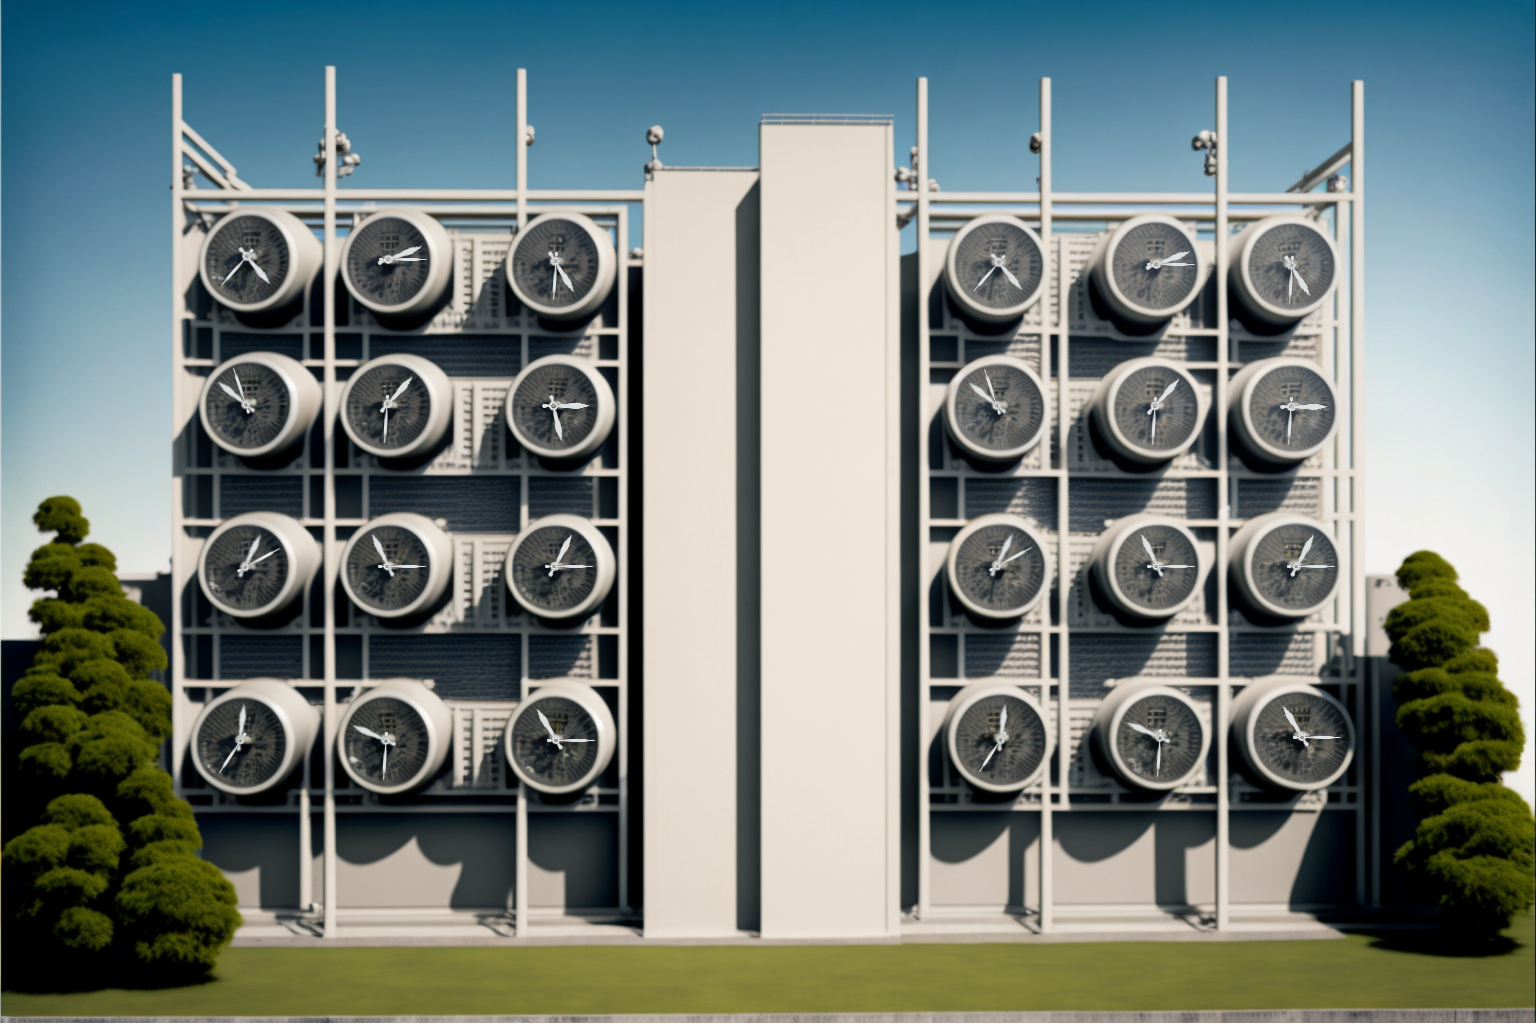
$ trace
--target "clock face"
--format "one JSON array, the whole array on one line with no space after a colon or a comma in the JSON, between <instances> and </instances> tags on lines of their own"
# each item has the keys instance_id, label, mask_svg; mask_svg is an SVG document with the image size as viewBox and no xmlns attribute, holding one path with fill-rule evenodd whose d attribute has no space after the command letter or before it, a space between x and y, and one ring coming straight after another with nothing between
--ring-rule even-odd
<instances>
[{"instance_id":1,"label":"clock face","mask_svg":"<svg viewBox=\"0 0 1536 1024\"><path fill-rule=\"evenodd\" d=\"M1021 223L1006 218L976 223L961 231L953 241L954 286L965 295L968 302L984 309L1007 310L1027 305L1038 294L1043 278L1044 259L1038 238Z\"/></svg>"},{"instance_id":2,"label":"clock face","mask_svg":"<svg viewBox=\"0 0 1536 1024\"><path fill-rule=\"evenodd\" d=\"M1204 746L1203 727L1195 710L1187 703L1171 695L1154 693L1132 701L1123 714L1113 740L1121 764L1134 777L1155 784L1163 784L1182 779L1196 768ZM1152 735L1142 732L1137 726L1149 731ZM1157 735L1163 736L1164 742L1159 742Z\"/></svg>"},{"instance_id":3,"label":"clock face","mask_svg":"<svg viewBox=\"0 0 1536 1024\"><path fill-rule=\"evenodd\" d=\"M427 763L430 744L429 728L417 710L410 704L394 697L382 696L371 699L364 697L348 718L343 743L345 756L352 772L361 779L382 787L400 786L415 780Z\"/></svg>"},{"instance_id":4,"label":"clock face","mask_svg":"<svg viewBox=\"0 0 1536 1024\"><path fill-rule=\"evenodd\" d=\"M1317 228L1307 224L1287 221L1270 227L1255 239L1247 253L1246 268L1256 296L1280 310L1296 309L1300 313L1314 307L1333 285L1336 272L1334 252L1327 238Z\"/></svg>"},{"instance_id":5,"label":"clock face","mask_svg":"<svg viewBox=\"0 0 1536 1024\"><path fill-rule=\"evenodd\" d=\"M1014 365L1000 362L987 364L962 373L962 378L952 406L951 425L969 445L982 451L1017 454L1031 446L1038 440L1045 424L1045 401L1037 380Z\"/></svg>"},{"instance_id":6,"label":"clock face","mask_svg":"<svg viewBox=\"0 0 1536 1024\"><path fill-rule=\"evenodd\" d=\"M957 587L965 598L985 612L1000 617L1021 614L1037 600L1046 584L1046 557L1037 539L1018 527L1003 523L981 526L959 541L951 583Z\"/></svg>"},{"instance_id":7,"label":"clock face","mask_svg":"<svg viewBox=\"0 0 1536 1024\"><path fill-rule=\"evenodd\" d=\"M551 361L529 367L519 378L509 406L510 418L515 435L522 441L546 452L558 452L587 447L586 443L600 423L603 397L589 376L580 369L565 363Z\"/></svg>"},{"instance_id":8,"label":"clock face","mask_svg":"<svg viewBox=\"0 0 1536 1024\"><path fill-rule=\"evenodd\" d=\"M1001 693L991 693L978 698L961 713L954 729L952 755L965 774L1003 789L1021 787L1034 777L1048 754L1047 735L1044 722L1033 705L1019 698Z\"/></svg>"},{"instance_id":9,"label":"clock face","mask_svg":"<svg viewBox=\"0 0 1536 1024\"><path fill-rule=\"evenodd\" d=\"M580 531L564 526L537 527L518 543L510 569L510 583L520 599L536 612L557 617L571 612L591 597L599 580L599 555L590 541ZM574 568L551 568L557 564Z\"/></svg>"},{"instance_id":10,"label":"clock face","mask_svg":"<svg viewBox=\"0 0 1536 1024\"><path fill-rule=\"evenodd\" d=\"M353 598L365 611L390 613L408 607L422 595L427 587L432 566L432 552L427 543L415 532L402 526L386 524L369 529L352 545L344 569ZM387 562L389 569L382 567Z\"/></svg>"},{"instance_id":11,"label":"clock face","mask_svg":"<svg viewBox=\"0 0 1536 1024\"><path fill-rule=\"evenodd\" d=\"M1338 558L1335 547L1324 532L1303 524L1283 523L1266 531L1253 543L1250 556L1251 582L1258 594L1274 605L1304 615L1330 600L1339 582Z\"/></svg>"},{"instance_id":12,"label":"clock face","mask_svg":"<svg viewBox=\"0 0 1536 1024\"><path fill-rule=\"evenodd\" d=\"M205 420L215 440L220 446L237 453L258 450L276 440L288 424L294 404L288 385L277 371L262 362L227 364L207 389L205 399Z\"/></svg>"},{"instance_id":13,"label":"clock face","mask_svg":"<svg viewBox=\"0 0 1536 1024\"><path fill-rule=\"evenodd\" d=\"M260 526L239 524L224 530L210 539L202 564L203 583L210 597L234 612L256 613L269 607L281 594L291 572L287 549L274 533Z\"/></svg>"},{"instance_id":14,"label":"clock face","mask_svg":"<svg viewBox=\"0 0 1536 1024\"><path fill-rule=\"evenodd\" d=\"M415 372L402 366L377 363L349 384L344 414L353 437L377 449L394 451L411 448L429 427L432 410L431 391Z\"/></svg>"},{"instance_id":15,"label":"clock face","mask_svg":"<svg viewBox=\"0 0 1536 1024\"><path fill-rule=\"evenodd\" d=\"M220 221L206 244L203 258L206 278L218 298L234 304L255 306L274 298L288 278L291 256L286 238L277 225L265 217L249 215L232 215Z\"/></svg>"},{"instance_id":16,"label":"clock face","mask_svg":"<svg viewBox=\"0 0 1536 1024\"><path fill-rule=\"evenodd\" d=\"M546 215L535 220L519 234L509 261L510 274L522 295L546 307L560 308L576 305L598 286L601 276L598 243L583 224L554 215Z\"/></svg>"},{"instance_id":17,"label":"clock face","mask_svg":"<svg viewBox=\"0 0 1536 1024\"><path fill-rule=\"evenodd\" d=\"M1149 221L1130 228L1116 242L1109 270L1117 289L1126 300L1147 313L1172 315L1189 303L1199 285L1199 262L1189 237L1175 225L1159 221ZM1185 265L1162 265L1162 260Z\"/></svg>"},{"instance_id":18,"label":"clock face","mask_svg":"<svg viewBox=\"0 0 1536 1024\"><path fill-rule=\"evenodd\" d=\"M213 707L203 719L194 742L197 757L206 772L234 788L253 789L271 782L283 766L289 739L281 719L271 707L262 701L250 699L231 699Z\"/></svg>"},{"instance_id":19,"label":"clock face","mask_svg":"<svg viewBox=\"0 0 1536 1024\"><path fill-rule=\"evenodd\" d=\"M1171 526L1153 523L1128 531L1121 541L1113 564L1113 577L1120 592L1136 610L1152 614L1166 614L1179 607L1190 598L1200 579L1198 551L1184 532ZM1151 568L1155 561L1161 570Z\"/></svg>"},{"instance_id":20,"label":"clock face","mask_svg":"<svg viewBox=\"0 0 1536 1024\"><path fill-rule=\"evenodd\" d=\"M1249 417L1259 439L1281 452L1289 451L1304 455L1319 448L1331 435L1336 417L1335 400L1332 389L1320 373L1305 366L1285 363L1263 371L1253 384L1247 399Z\"/></svg>"},{"instance_id":21,"label":"clock face","mask_svg":"<svg viewBox=\"0 0 1536 1024\"><path fill-rule=\"evenodd\" d=\"M513 725L510 740L510 752L521 774L550 789L567 789L580 786L603 769L598 760L600 751L598 723L582 704L565 696L554 695L543 697L535 695L526 711L519 713ZM550 740L551 731L562 740L558 745ZM549 729L539 720L540 711L549 722Z\"/></svg>"},{"instance_id":22,"label":"clock face","mask_svg":"<svg viewBox=\"0 0 1536 1024\"><path fill-rule=\"evenodd\" d=\"M1343 709L1333 702L1305 692L1289 692L1272 696L1258 711L1252 726L1253 752L1267 770L1280 780L1300 786L1314 786L1340 775L1351 750L1351 726ZM1288 709L1306 738L1306 742L1296 739L1296 731L1285 716Z\"/></svg>"},{"instance_id":23,"label":"clock face","mask_svg":"<svg viewBox=\"0 0 1536 1024\"><path fill-rule=\"evenodd\" d=\"M1200 395L1190 380L1171 366L1156 364L1144 364L1123 375L1115 393L1111 412L1121 437L1135 447L1150 453L1166 453L1170 458L1185 450L1201 426Z\"/></svg>"},{"instance_id":24,"label":"clock face","mask_svg":"<svg viewBox=\"0 0 1536 1024\"><path fill-rule=\"evenodd\" d=\"M385 215L372 218L364 222L349 242L345 272L354 292L381 307L399 306L415 299L427 285L433 271L431 247L422 231L408 220Z\"/></svg>"}]
</instances>

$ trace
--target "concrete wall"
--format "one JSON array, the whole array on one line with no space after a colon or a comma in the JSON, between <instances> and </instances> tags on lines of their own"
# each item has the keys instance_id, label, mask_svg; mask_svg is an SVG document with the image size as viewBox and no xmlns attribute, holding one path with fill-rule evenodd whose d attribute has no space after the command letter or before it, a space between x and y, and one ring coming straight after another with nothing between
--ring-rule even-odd
<instances>
[{"instance_id":1,"label":"concrete wall","mask_svg":"<svg viewBox=\"0 0 1536 1024\"><path fill-rule=\"evenodd\" d=\"M757 678L757 392L759 199L757 170L696 172L660 171L648 185L645 250L644 535L645 678L644 815L646 935L664 937L726 936L758 927Z\"/></svg>"},{"instance_id":2,"label":"concrete wall","mask_svg":"<svg viewBox=\"0 0 1536 1024\"><path fill-rule=\"evenodd\" d=\"M1171 907L1212 904L1215 900L1215 815L1198 812L1105 811L1054 815L1053 819L1054 841L1054 897L1059 911L1073 905L1118 904Z\"/></svg>"},{"instance_id":3,"label":"concrete wall","mask_svg":"<svg viewBox=\"0 0 1536 1024\"><path fill-rule=\"evenodd\" d=\"M433 813L429 814L342 814L337 820L337 905L349 909L388 908L506 908L515 883L515 819L510 815ZM540 834L543 821L530 825L530 856L535 838ZM208 814L199 820L201 825L216 817Z\"/></svg>"},{"instance_id":4,"label":"concrete wall","mask_svg":"<svg viewBox=\"0 0 1536 1024\"><path fill-rule=\"evenodd\" d=\"M897 932L900 870L899 691L899 279L892 197L891 126L768 124L761 126L761 466L762 500L761 597L762 657L762 933L765 937L880 936Z\"/></svg>"}]
</instances>

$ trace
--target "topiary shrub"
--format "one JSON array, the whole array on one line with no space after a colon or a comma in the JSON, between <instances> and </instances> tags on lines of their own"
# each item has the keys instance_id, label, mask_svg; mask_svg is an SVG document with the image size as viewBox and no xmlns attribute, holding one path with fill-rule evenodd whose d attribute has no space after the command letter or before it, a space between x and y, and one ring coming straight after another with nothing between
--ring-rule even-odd
<instances>
[{"instance_id":1,"label":"topiary shrub","mask_svg":"<svg viewBox=\"0 0 1536 1024\"><path fill-rule=\"evenodd\" d=\"M7 814L38 822L6 844L0 857L5 886L5 976L7 987L71 988L87 980L110 985L114 974L131 974L137 984L181 982L209 970L240 924L233 888L216 868L195 856L203 844L189 804L175 797L171 778L158 763L161 745L171 732L171 694L148 675L167 666L160 619L125 596L115 578L115 556L101 545L82 543L90 528L74 498L54 497L41 503L33 521L57 538L35 550L23 576L27 586L56 592L33 603L30 615L45 634L41 652L11 692L27 744L16 760L32 805L7 807Z\"/></svg>"},{"instance_id":2,"label":"topiary shrub","mask_svg":"<svg viewBox=\"0 0 1536 1024\"><path fill-rule=\"evenodd\" d=\"M1504 773L1519 769L1525 734L1518 715L1518 700L1498 678L1496 655L1477 645L1489 625L1488 611L1460 588L1454 568L1436 553L1421 551L1407 557L1396 575L1410 599L1389 613L1384 626L1392 643L1391 660L1406 670L1393 687L1400 705L1396 721L1419 752L1422 777L1410 785L1410 797L1422 815L1414 837L1397 851L1395 859L1440 909L1443 926L1463 941L1487 941L1509 926L1514 915L1536 903L1536 822L1526 801L1499 781Z\"/></svg>"}]
</instances>

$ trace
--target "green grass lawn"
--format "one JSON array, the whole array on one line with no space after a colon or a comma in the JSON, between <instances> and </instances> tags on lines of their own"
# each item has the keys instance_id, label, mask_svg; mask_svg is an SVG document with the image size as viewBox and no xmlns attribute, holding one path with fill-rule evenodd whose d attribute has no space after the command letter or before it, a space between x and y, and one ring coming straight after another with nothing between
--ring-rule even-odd
<instances>
[{"instance_id":1,"label":"green grass lawn","mask_svg":"<svg viewBox=\"0 0 1536 1024\"><path fill-rule=\"evenodd\" d=\"M1473 957L1430 954L1360 934L1341 941L857 946L232 949L224 953L214 978L203 985L158 991L110 990L72 994L5 993L0 1009L12 1016L410 1015L964 1011L1532 1006L1536 963L1533 918L1523 915L1499 954Z\"/></svg>"}]
</instances>

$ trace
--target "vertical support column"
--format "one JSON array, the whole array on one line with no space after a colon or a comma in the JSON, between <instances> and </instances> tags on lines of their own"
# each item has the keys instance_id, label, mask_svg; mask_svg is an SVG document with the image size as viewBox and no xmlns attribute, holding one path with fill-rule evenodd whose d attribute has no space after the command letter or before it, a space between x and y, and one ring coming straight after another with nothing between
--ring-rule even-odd
<instances>
[{"instance_id":1,"label":"vertical support column","mask_svg":"<svg viewBox=\"0 0 1536 1024\"><path fill-rule=\"evenodd\" d=\"M529 788L519 780L517 791L516 814L514 900L515 904L514 925L514 936L520 938L528 936L530 927L528 854L528 812Z\"/></svg>"},{"instance_id":2,"label":"vertical support column","mask_svg":"<svg viewBox=\"0 0 1536 1024\"><path fill-rule=\"evenodd\" d=\"M519 781L517 790L514 880L514 935L525 938L529 932L528 810L529 788ZM526 224L527 154L526 69L518 68L516 72L515 124L516 210L516 229L520 232ZM520 481L520 529L527 528L529 483L526 470L528 457L525 453L523 459L524 469ZM521 642L523 672L527 676L529 636L524 632ZM520 366L526 366L528 361L528 337L526 331L518 338L522 350ZM525 323L530 319L528 311L523 309L521 316ZM528 695L524 688L523 697Z\"/></svg>"},{"instance_id":3,"label":"vertical support column","mask_svg":"<svg viewBox=\"0 0 1536 1024\"><path fill-rule=\"evenodd\" d=\"M630 700L629 645L631 633L629 628L631 601L620 600L617 680L619 684L617 696L618 712L617 734L620 740L617 753L618 789L617 831L618 903L621 913L628 917L632 910L629 892L630 819L629 814ZM621 408L627 408L629 400L628 257L628 206L620 206L617 211L616 252L619 269L616 278L619 338L618 397ZM630 570L629 552L632 548L632 520L629 515L628 482L630 474L629 431L621 429L619 435L619 463L622 471L616 482L620 523L618 555L619 578L628 578Z\"/></svg>"},{"instance_id":4,"label":"vertical support column","mask_svg":"<svg viewBox=\"0 0 1536 1024\"><path fill-rule=\"evenodd\" d=\"M1365 604L1364 486L1363 451L1364 289L1364 82L1356 79L1352 84L1351 184L1350 223L1350 416L1350 537L1351 541L1350 606L1351 651L1357 701L1364 689L1359 676L1363 662L1367 618ZM1368 795L1367 786L1379 786L1375 773L1366 778L1361 765L1356 797L1357 841L1357 903L1365 903L1364 807ZM1379 710L1379 704L1373 704L1373 717ZM1379 764L1373 747L1373 764Z\"/></svg>"},{"instance_id":5,"label":"vertical support column","mask_svg":"<svg viewBox=\"0 0 1536 1024\"><path fill-rule=\"evenodd\" d=\"M171 513L172 589L170 633L172 640L170 679L172 698L172 736L178 739L186 735L182 698L186 659L183 638L182 603L180 596L186 577L182 559L177 557L183 546L182 505L183 470L188 462L181 438L181 423L185 382L183 341L185 302L180 290L182 233L182 145L183 131L182 76L177 73L172 75L172 175L171 184L172 272L171 279L173 379L172 384L172 442L175 464L172 475ZM180 780L180 744L172 742L170 766L173 780Z\"/></svg>"},{"instance_id":6,"label":"vertical support column","mask_svg":"<svg viewBox=\"0 0 1536 1024\"><path fill-rule=\"evenodd\" d=\"M324 712L324 840L323 863L324 896L323 933L326 938L337 938L337 836L334 745L338 712L336 705L336 640L335 599L338 553L335 527L336 512L335 487L336 384L335 345L335 277L338 254L336 243L336 203L337 195L335 66L325 67L324 180L324 219L322 288L324 365L323 416L325 445L324 554L325 565Z\"/></svg>"},{"instance_id":7,"label":"vertical support column","mask_svg":"<svg viewBox=\"0 0 1536 1024\"><path fill-rule=\"evenodd\" d=\"M891 525L899 514L899 406L894 404L892 363L899 359L899 293L892 286L891 125L887 124L764 124L761 128L761 235L762 749L762 933L765 938L883 937L897 933L891 886L891 832L901 826L889 799L891 747L899 737L890 710L900 684L900 545ZM835 274L812 254L811 223L821 239L834 239L840 256ZM808 374L844 383L835 402L817 402ZM837 742L825 742L821 733L828 722L840 723ZM830 781L846 789L847 799L826 800Z\"/></svg>"},{"instance_id":8,"label":"vertical support column","mask_svg":"<svg viewBox=\"0 0 1536 1024\"><path fill-rule=\"evenodd\" d=\"M516 196L517 227L520 231L526 224L527 160L527 150L526 69L518 68L516 74L516 138L515 142L516 162ZM622 252L618 255L623 258Z\"/></svg>"},{"instance_id":9,"label":"vertical support column","mask_svg":"<svg viewBox=\"0 0 1536 1024\"><path fill-rule=\"evenodd\" d=\"M918 720L916 724L917 756L915 760L919 806L918 825L918 897L915 917L925 919L929 912L931 844L931 813L929 793L928 760L930 699L931 648L927 632L930 619L928 569L930 490L926 483L918 487L918 531L916 555L920 569L919 628L923 631L918 653ZM928 80L921 76L916 83L916 229L918 357L919 421L923 423L927 415L928 365L931 357L928 252L930 205L928 191ZM922 425L918 439L918 464L924 480L929 466L929 431Z\"/></svg>"},{"instance_id":10,"label":"vertical support column","mask_svg":"<svg viewBox=\"0 0 1536 1024\"><path fill-rule=\"evenodd\" d=\"M1039 86L1039 129L1041 138L1038 187L1042 245L1046 259L1050 261L1043 278L1042 302L1042 350L1049 356L1052 335L1058 335L1064 317L1050 315L1054 283L1057 295L1065 292L1063 250L1052 252L1051 78L1041 78ZM1064 583L1069 570L1067 514L1066 433L1066 354L1064 345L1060 353L1061 374L1056 402L1061 427L1059 448L1061 464L1058 480L1058 549L1056 561L1062 609L1058 649L1064 665L1066 652L1065 606L1067 588ZM1040 817L1039 878L1040 892L1039 923L1042 933L1053 930L1054 908L1053 847L1054 843L1053 790L1050 771L1043 772ZM1065 794L1068 762L1065 751L1070 739L1065 673L1058 682L1055 727L1061 793ZM1049 709L1051 668L1049 636L1042 636L1043 661L1042 706ZM1043 367L1043 378L1049 380L1049 363Z\"/></svg>"},{"instance_id":11,"label":"vertical support column","mask_svg":"<svg viewBox=\"0 0 1536 1024\"><path fill-rule=\"evenodd\" d=\"M1230 626L1227 571L1230 507L1228 423L1226 414L1228 382L1233 352L1229 332L1228 294L1225 285L1229 264L1227 90L1227 77L1221 76L1216 79L1216 125L1215 226L1217 293L1217 355L1218 363L1214 414L1217 418L1218 510L1216 557L1218 633L1218 676L1213 728L1217 754L1217 781L1215 879L1217 929L1228 929L1230 921L1230 815L1228 721L1232 688L1229 680Z\"/></svg>"}]
</instances>

